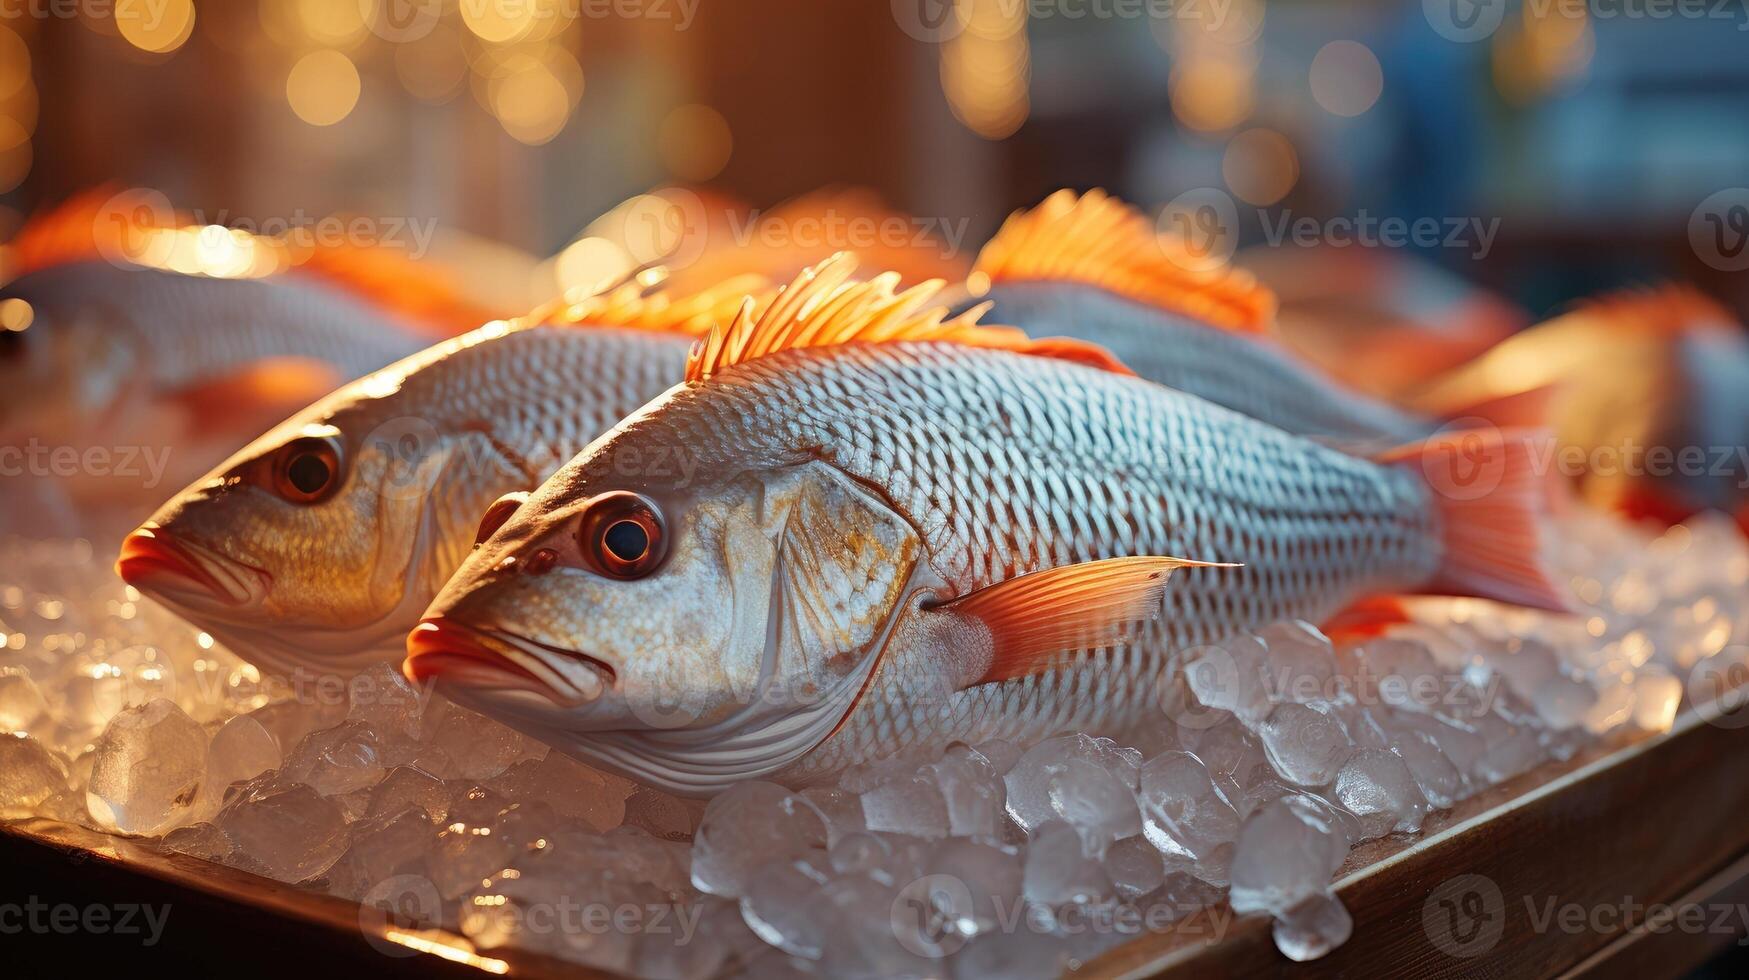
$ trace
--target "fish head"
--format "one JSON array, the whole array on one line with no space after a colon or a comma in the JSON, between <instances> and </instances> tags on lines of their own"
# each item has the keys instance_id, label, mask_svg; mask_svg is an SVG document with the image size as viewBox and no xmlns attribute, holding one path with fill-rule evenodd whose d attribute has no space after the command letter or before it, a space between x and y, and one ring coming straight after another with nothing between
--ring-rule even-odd
<instances>
[{"instance_id":1,"label":"fish head","mask_svg":"<svg viewBox=\"0 0 1749 980\"><path fill-rule=\"evenodd\" d=\"M360 398L345 389L271 430L165 504L124 542L116 569L126 581L226 642L240 656L281 673L301 667L350 672L384 660L398 660L406 631L466 552L474 522L495 496L528 483L528 477L501 458L478 450L474 435L448 424L439 416L414 417L391 399Z\"/></svg>"},{"instance_id":2,"label":"fish head","mask_svg":"<svg viewBox=\"0 0 1749 980\"><path fill-rule=\"evenodd\" d=\"M803 452L729 460L720 446L700 451L687 440L701 430L690 424L648 425L636 415L561 470L497 526L442 591L408 641L407 675L572 753L680 794L709 795L736 781L778 771L803 756L837 729L861 695L889 637L925 577L920 535L893 507L831 465ZM690 455L688 466L670 465L676 454Z\"/></svg>"}]
</instances>

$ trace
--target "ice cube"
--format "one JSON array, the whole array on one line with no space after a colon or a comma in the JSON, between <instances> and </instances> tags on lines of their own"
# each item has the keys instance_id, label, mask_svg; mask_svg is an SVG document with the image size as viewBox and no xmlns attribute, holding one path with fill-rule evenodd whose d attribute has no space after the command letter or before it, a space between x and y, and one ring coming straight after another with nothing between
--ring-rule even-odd
<instances>
[{"instance_id":1,"label":"ice cube","mask_svg":"<svg viewBox=\"0 0 1749 980\"><path fill-rule=\"evenodd\" d=\"M924 767L941 791L947 808L949 833L956 836L996 836L1003 813L1005 786L989 759L969 746L950 747L942 760Z\"/></svg>"},{"instance_id":2,"label":"ice cube","mask_svg":"<svg viewBox=\"0 0 1749 980\"><path fill-rule=\"evenodd\" d=\"M1354 746L1332 708L1328 705L1287 702L1277 705L1265 722L1260 733L1264 749L1274 769L1287 781L1303 786L1319 786L1327 784L1334 778Z\"/></svg>"},{"instance_id":3,"label":"ice cube","mask_svg":"<svg viewBox=\"0 0 1749 980\"><path fill-rule=\"evenodd\" d=\"M1335 661L1331 641L1313 625L1300 620L1287 620L1270 625L1256 634L1266 649L1270 688L1275 700L1291 700L1305 702L1334 700L1345 693L1346 684L1338 684Z\"/></svg>"},{"instance_id":4,"label":"ice cube","mask_svg":"<svg viewBox=\"0 0 1749 980\"><path fill-rule=\"evenodd\" d=\"M1033 836L1025 857L1023 881L1024 896L1028 901L1046 905L1096 902L1111 896L1115 890L1099 861L1084 849L1080 833L1069 824L1052 822L1045 825Z\"/></svg>"},{"instance_id":5,"label":"ice cube","mask_svg":"<svg viewBox=\"0 0 1749 980\"><path fill-rule=\"evenodd\" d=\"M372 787L386 775L387 768L396 761L375 734L363 723L354 721L309 734L287 756L282 771L286 778L308 784L324 796L339 796Z\"/></svg>"},{"instance_id":6,"label":"ice cube","mask_svg":"<svg viewBox=\"0 0 1749 980\"><path fill-rule=\"evenodd\" d=\"M422 738L425 748L436 754L428 756L421 754L420 761L430 760L429 772L446 779L485 780L501 774L518 760L545 755L545 746L494 720L444 701L435 701L428 705L422 716Z\"/></svg>"},{"instance_id":7,"label":"ice cube","mask_svg":"<svg viewBox=\"0 0 1749 980\"><path fill-rule=\"evenodd\" d=\"M1268 716L1278 692L1272 685L1275 679L1270 675L1266 647L1256 636L1241 633L1228 638L1217 646L1199 647L1187 652L1184 672L1189 688L1203 706L1231 712L1249 726L1254 726Z\"/></svg>"},{"instance_id":8,"label":"ice cube","mask_svg":"<svg viewBox=\"0 0 1749 980\"><path fill-rule=\"evenodd\" d=\"M430 775L410 766L395 767L370 790L370 800L365 816L372 818L392 817L411 807L419 807L431 823L443 823L448 817L450 793L443 783Z\"/></svg>"},{"instance_id":9,"label":"ice cube","mask_svg":"<svg viewBox=\"0 0 1749 980\"><path fill-rule=\"evenodd\" d=\"M1247 819L1240 832L1232 868L1229 900L1234 910L1242 914L1254 912L1280 913L1328 889L1332 876L1346 855L1346 843L1317 806L1294 795L1263 805Z\"/></svg>"},{"instance_id":10,"label":"ice cube","mask_svg":"<svg viewBox=\"0 0 1749 980\"><path fill-rule=\"evenodd\" d=\"M1286 957L1297 962L1306 962L1320 958L1347 941L1352 933L1353 923L1348 911L1332 893L1324 892L1309 897L1281 914L1273 925L1273 937L1278 950Z\"/></svg>"},{"instance_id":11,"label":"ice cube","mask_svg":"<svg viewBox=\"0 0 1749 980\"><path fill-rule=\"evenodd\" d=\"M93 817L103 825L126 833L158 835L192 818L196 797L208 770L208 737L201 727L172 702L161 698L119 712L113 717L96 744L92 775L87 791L87 805Z\"/></svg>"},{"instance_id":12,"label":"ice cube","mask_svg":"<svg viewBox=\"0 0 1749 980\"><path fill-rule=\"evenodd\" d=\"M163 850L183 854L215 863L224 863L228 861L235 849L235 845L225 833L212 824L203 822L179 828L168 833L160 840L159 845Z\"/></svg>"},{"instance_id":13,"label":"ice cube","mask_svg":"<svg viewBox=\"0 0 1749 980\"><path fill-rule=\"evenodd\" d=\"M1051 780L1072 760L1087 762L1107 769L1123 784L1132 789L1136 786L1140 763L1139 754L1119 746L1111 740L1078 733L1043 740L1022 755L1004 777L1007 793L1005 804L1008 815L1022 829L1030 833L1047 821L1061 819L1051 799Z\"/></svg>"},{"instance_id":14,"label":"ice cube","mask_svg":"<svg viewBox=\"0 0 1749 980\"><path fill-rule=\"evenodd\" d=\"M955 955L950 961L955 980L1054 980L1070 972L1071 954L1065 938L1053 934L1022 927L1012 933L995 933L981 937Z\"/></svg>"},{"instance_id":15,"label":"ice cube","mask_svg":"<svg viewBox=\"0 0 1749 980\"><path fill-rule=\"evenodd\" d=\"M777 861L760 868L750 876L746 890L739 901L744 921L763 941L790 954L812 960L820 958L824 946L829 940L823 907L818 896L823 882L809 872L807 862Z\"/></svg>"},{"instance_id":16,"label":"ice cube","mask_svg":"<svg viewBox=\"0 0 1749 980\"><path fill-rule=\"evenodd\" d=\"M236 715L227 721L214 733L209 749L208 772L201 791L203 812L215 812L224 801L225 791L234 784L278 768L281 763L281 755L276 741L256 719L248 715Z\"/></svg>"},{"instance_id":17,"label":"ice cube","mask_svg":"<svg viewBox=\"0 0 1749 980\"><path fill-rule=\"evenodd\" d=\"M1179 853L1193 861L1214 858L1217 850L1229 846L1236 839L1240 825L1238 814L1219 794L1199 759L1189 752L1169 752L1150 760L1141 773L1141 799L1146 820L1144 830L1147 840L1165 854Z\"/></svg>"},{"instance_id":18,"label":"ice cube","mask_svg":"<svg viewBox=\"0 0 1749 980\"><path fill-rule=\"evenodd\" d=\"M1079 759L1069 759L1049 778L1048 791L1052 808L1058 817L1079 831L1088 854L1100 858L1110 842L1142 832L1142 823L1135 792L1103 765ZM1129 777L1128 767L1123 766L1124 777Z\"/></svg>"},{"instance_id":19,"label":"ice cube","mask_svg":"<svg viewBox=\"0 0 1749 980\"><path fill-rule=\"evenodd\" d=\"M43 694L27 671L17 667L0 668L0 732L29 730L32 724L48 712L48 706Z\"/></svg>"},{"instance_id":20,"label":"ice cube","mask_svg":"<svg viewBox=\"0 0 1749 980\"><path fill-rule=\"evenodd\" d=\"M1353 753L1344 765L1336 780L1335 793L1342 806L1359 819L1365 838L1381 837L1393 832L1411 832L1418 829L1427 806L1409 768L1401 756L1383 749L1363 748Z\"/></svg>"},{"instance_id":21,"label":"ice cube","mask_svg":"<svg viewBox=\"0 0 1749 980\"><path fill-rule=\"evenodd\" d=\"M765 781L740 782L709 802L695 837L691 872L694 886L705 893L737 898L744 893L755 870L770 861L794 859L813 847L825 846L825 829L814 809L782 787Z\"/></svg>"},{"instance_id":22,"label":"ice cube","mask_svg":"<svg viewBox=\"0 0 1749 980\"><path fill-rule=\"evenodd\" d=\"M949 901L936 900L934 904L943 919L943 926L962 939L1000 928L1018 907L1023 889L1023 865L1017 849L987 841L952 838L939 843L923 862L931 875L946 875L949 881L964 887L963 891L955 890Z\"/></svg>"},{"instance_id":23,"label":"ice cube","mask_svg":"<svg viewBox=\"0 0 1749 980\"><path fill-rule=\"evenodd\" d=\"M396 665L382 662L351 678L348 684L350 706L346 720L364 723L376 736L418 738L424 698L430 691L416 691Z\"/></svg>"},{"instance_id":24,"label":"ice cube","mask_svg":"<svg viewBox=\"0 0 1749 980\"><path fill-rule=\"evenodd\" d=\"M605 832L621 825L625 820L627 799L636 787L629 780L593 769L561 753L553 752L542 758L521 761L486 783L514 800L545 802L566 817L581 820L594 829Z\"/></svg>"},{"instance_id":25,"label":"ice cube","mask_svg":"<svg viewBox=\"0 0 1749 980\"><path fill-rule=\"evenodd\" d=\"M1449 807L1464 794L1463 778L1432 737L1423 731L1410 729L1398 732L1392 748L1404 759L1414 777L1417 787L1430 804L1437 808Z\"/></svg>"},{"instance_id":26,"label":"ice cube","mask_svg":"<svg viewBox=\"0 0 1749 980\"><path fill-rule=\"evenodd\" d=\"M374 887L401 873L413 873L418 863L434 845L437 832L425 810L413 804L393 815L372 817L354 825L350 831L350 842L345 851L327 873L330 893L359 901Z\"/></svg>"},{"instance_id":27,"label":"ice cube","mask_svg":"<svg viewBox=\"0 0 1749 980\"><path fill-rule=\"evenodd\" d=\"M659 838L670 840L691 839L702 815L702 809L693 802L681 799L648 787L639 787L624 801L625 813L624 825L640 828ZM852 801L860 820L860 805L853 797Z\"/></svg>"},{"instance_id":28,"label":"ice cube","mask_svg":"<svg viewBox=\"0 0 1749 980\"><path fill-rule=\"evenodd\" d=\"M826 830L829 848L849 834L863 832L867 828L860 797L840 788L821 785L810 787L801 794L802 800L814 809L819 816Z\"/></svg>"},{"instance_id":29,"label":"ice cube","mask_svg":"<svg viewBox=\"0 0 1749 980\"><path fill-rule=\"evenodd\" d=\"M833 880L821 890L820 900L829 938L822 953L819 973L824 976L926 976L939 971L940 961L914 951L929 948L935 924L923 915L905 915L894 910L899 894L895 886L858 876Z\"/></svg>"},{"instance_id":30,"label":"ice cube","mask_svg":"<svg viewBox=\"0 0 1749 980\"><path fill-rule=\"evenodd\" d=\"M287 882L300 882L323 873L341 856L348 844L346 824L338 804L318 794L313 788L298 783L281 788L268 787L259 792L247 792L232 800L213 822L236 844L238 857L270 877Z\"/></svg>"},{"instance_id":31,"label":"ice cube","mask_svg":"<svg viewBox=\"0 0 1749 980\"><path fill-rule=\"evenodd\" d=\"M949 814L942 790L929 773L917 772L905 776L889 779L862 794L861 803L866 826L869 830L892 832L933 839L946 836L949 828Z\"/></svg>"},{"instance_id":32,"label":"ice cube","mask_svg":"<svg viewBox=\"0 0 1749 980\"><path fill-rule=\"evenodd\" d=\"M0 732L0 819L17 819L32 816L45 801L67 789L67 770L58 758L32 736L22 732Z\"/></svg>"},{"instance_id":33,"label":"ice cube","mask_svg":"<svg viewBox=\"0 0 1749 980\"><path fill-rule=\"evenodd\" d=\"M1164 882L1165 868L1160 851L1143 836L1138 835L1118 841L1108 848L1103 863L1104 870L1122 898L1134 899L1159 887Z\"/></svg>"}]
</instances>

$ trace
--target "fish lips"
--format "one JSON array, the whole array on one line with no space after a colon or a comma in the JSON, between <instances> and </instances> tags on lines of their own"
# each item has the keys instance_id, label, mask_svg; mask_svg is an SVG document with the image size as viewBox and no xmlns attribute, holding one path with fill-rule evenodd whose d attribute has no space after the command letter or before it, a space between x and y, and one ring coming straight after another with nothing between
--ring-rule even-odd
<instances>
[{"instance_id":1,"label":"fish lips","mask_svg":"<svg viewBox=\"0 0 1749 980\"><path fill-rule=\"evenodd\" d=\"M504 630L476 627L447 616L426 617L409 635L403 673L415 685L428 680L470 692L523 691L534 693L563 709L581 708L598 700L617 683L617 669L600 659L577 651L543 643Z\"/></svg>"},{"instance_id":2,"label":"fish lips","mask_svg":"<svg viewBox=\"0 0 1749 980\"><path fill-rule=\"evenodd\" d=\"M260 603L273 579L263 570L250 566L203 546L171 534L149 523L125 537L114 569L131 586L171 604L199 610L228 611Z\"/></svg>"}]
</instances>

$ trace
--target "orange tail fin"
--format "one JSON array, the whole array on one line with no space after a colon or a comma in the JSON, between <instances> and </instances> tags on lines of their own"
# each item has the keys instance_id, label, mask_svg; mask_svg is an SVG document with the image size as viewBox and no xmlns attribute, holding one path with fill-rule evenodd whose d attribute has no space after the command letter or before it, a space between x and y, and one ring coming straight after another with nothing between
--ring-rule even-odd
<instances>
[{"instance_id":1,"label":"orange tail fin","mask_svg":"<svg viewBox=\"0 0 1749 980\"><path fill-rule=\"evenodd\" d=\"M1554 611L1569 611L1568 601L1542 564L1541 550L1548 528L1549 489L1539 467L1537 447L1546 437L1533 430L1480 428L1437 434L1428 440L1386 453L1379 461L1398 464L1418 474L1425 482L1440 519L1445 552L1443 565L1429 591L1474 596Z\"/></svg>"}]
</instances>

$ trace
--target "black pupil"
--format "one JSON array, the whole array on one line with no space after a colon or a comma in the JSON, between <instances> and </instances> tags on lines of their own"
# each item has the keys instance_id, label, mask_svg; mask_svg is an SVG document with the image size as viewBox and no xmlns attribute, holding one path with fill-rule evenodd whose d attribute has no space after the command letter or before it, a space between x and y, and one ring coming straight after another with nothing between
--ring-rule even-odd
<instances>
[{"instance_id":1,"label":"black pupil","mask_svg":"<svg viewBox=\"0 0 1749 980\"><path fill-rule=\"evenodd\" d=\"M621 561L632 562L642 557L648 551L649 539L646 529L636 521L622 520L611 525L605 533L603 540L604 545L609 552Z\"/></svg>"},{"instance_id":2,"label":"black pupil","mask_svg":"<svg viewBox=\"0 0 1749 980\"><path fill-rule=\"evenodd\" d=\"M331 472L328 464L318 453L305 451L294 457L287 470L287 477L292 486L302 493L313 494L323 489L330 478Z\"/></svg>"}]
</instances>

